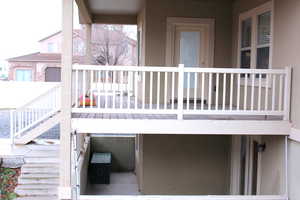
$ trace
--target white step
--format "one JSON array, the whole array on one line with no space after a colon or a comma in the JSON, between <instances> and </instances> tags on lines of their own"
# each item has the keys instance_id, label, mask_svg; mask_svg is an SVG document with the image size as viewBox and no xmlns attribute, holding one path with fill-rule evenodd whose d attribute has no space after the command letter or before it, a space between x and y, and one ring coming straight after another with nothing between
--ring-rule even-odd
<instances>
[{"instance_id":1,"label":"white step","mask_svg":"<svg viewBox=\"0 0 300 200\"><path fill-rule=\"evenodd\" d=\"M34 184L38 184L53 185L58 185L59 183L59 178L55 178L41 179L35 179L31 178L33 179L23 178L19 178L18 183L19 185Z\"/></svg>"},{"instance_id":2,"label":"white step","mask_svg":"<svg viewBox=\"0 0 300 200\"><path fill-rule=\"evenodd\" d=\"M22 168L59 168L59 164L57 163L27 163L23 165Z\"/></svg>"},{"instance_id":3,"label":"white step","mask_svg":"<svg viewBox=\"0 0 300 200\"><path fill-rule=\"evenodd\" d=\"M45 145L33 144L29 144L25 146L34 151L58 151L59 151L59 149L60 145Z\"/></svg>"},{"instance_id":4,"label":"white step","mask_svg":"<svg viewBox=\"0 0 300 200\"><path fill-rule=\"evenodd\" d=\"M19 197L15 199L18 200L58 200L58 198L54 196L47 196L49 197L45 196L43 197L39 196L37 197Z\"/></svg>"},{"instance_id":5,"label":"white step","mask_svg":"<svg viewBox=\"0 0 300 200\"><path fill-rule=\"evenodd\" d=\"M36 163L43 163L54 164L52 163L58 164L59 162L59 158L41 158L43 159L39 158L26 158L25 156L25 163L31 163L29 164Z\"/></svg>"},{"instance_id":6,"label":"white step","mask_svg":"<svg viewBox=\"0 0 300 200\"><path fill-rule=\"evenodd\" d=\"M58 173L56 174L46 174L42 173L28 174L23 174L23 172L20 176L20 178L27 179L44 179L59 178L59 174Z\"/></svg>"},{"instance_id":7,"label":"white step","mask_svg":"<svg viewBox=\"0 0 300 200\"><path fill-rule=\"evenodd\" d=\"M57 189L51 189L43 190L37 189L25 190L16 188L15 193L16 193L20 196L56 196L57 194Z\"/></svg>"},{"instance_id":8,"label":"white step","mask_svg":"<svg viewBox=\"0 0 300 200\"><path fill-rule=\"evenodd\" d=\"M22 174L38 174L36 173L45 174L55 174L59 175L59 168L57 167L36 167L34 168L30 167L22 167L21 170Z\"/></svg>"},{"instance_id":9,"label":"white step","mask_svg":"<svg viewBox=\"0 0 300 200\"><path fill-rule=\"evenodd\" d=\"M41 158L54 157L58 158L56 157L59 157L59 151L55 150L35 150L33 151L32 151L26 154L26 158L37 158L35 157Z\"/></svg>"},{"instance_id":10,"label":"white step","mask_svg":"<svg viewBox=\"0 0 300 200\"><path fill-rule=\"evenodd\" d=\"M56 189L60 186L56 185L48 185L42 184L38 185L34 184L33 185L27 184L29 185L18 185L16 189L25 190L37 189L40 190L49 190L47 189L58 190Z\"/></svg>"}]
</instances>

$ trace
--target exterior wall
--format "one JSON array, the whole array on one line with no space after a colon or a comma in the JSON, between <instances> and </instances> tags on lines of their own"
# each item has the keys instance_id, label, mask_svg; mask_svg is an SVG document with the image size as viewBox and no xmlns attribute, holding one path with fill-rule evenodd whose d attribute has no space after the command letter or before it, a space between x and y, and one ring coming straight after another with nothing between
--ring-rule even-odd
<instances>
[{"instance_id":1,"label":"exterior wall","mask_svg":"<svg viewBox=\"0 0 300 200\"><path fill-rule=\"evenodd\" d=\"M62 34L61 32L59 33L54 35L44 40L42 40L38 43L40 43L40 52L43 53L61 53L62 51L61 49L62 45ZM85 51L84 44L84 38L82 38L79 36L79 32L81 31L74 31L73 44L73 55L84 55ZM49 51L48 46L50 43L54 45L53 47L54 47L53 51ZM82 32L84 32L83 30Z\"/></svg>"},{"instance_id":2,"label":"exterior wall","mask_svg":"<svg viewBox=\"0 0 300 200\"><path fill-rule=\"evenodd\" d=\"M112 154L112 171L122 171L120 172L129 171L134 171L135 167L135 138L133 137L92 137L91 140L91 152L111 152Z\"/></svg>"},{"instance_id":3,"label":"exterior wall","mask_svg":"<svg viewBox=\"0 0 300 200\"><path fill-rule=\"evenodd\" d=\"M221 1L223 0L213 0L208 2L203 0L198 1L188 0L183 1L181 0L146 0L146 25L145 58L145 65L161 66L165 66L166 39L167 17L177 17L200 18L212 18L216 20L215 31L215 49L214 66L219 67L230 66L231 62L231 28L232 18L231 14L232 8L231 0Z\"/></svg>"},{"instance_id":4,"label":"exterior wall","mask_svg":"<svg viewBox=\"0 0 300 200\"><path fill-rule=\"evenodd\" d=\"M40 52L43 53L61 53L62 35L63 34L59 33L45 40L43 40L39 42L40 44ZM48 44L51 43L54 45L54 50L53 52L49 52L48 48Z\"/></svg>"},{"instance_id":5,"label":"exterior wall","mask_svg":"<svg viewBox=\"0 0 300 200\"><path fill-rule=\"evenodd\" d=\"M288 0L284 1L278 0L274 0L274 16L273 39L273 47L272 68L282 68L286 66L292 66L293 70L291 108L291 120L294 128L300 129L300 113L298 108L297 110L297 105L300 100L300 94L296 86L300 84L300 80L295 77L300 76L300 59L299 55L300 49L300 40L299 36L300 26L300 1L296 0ZM299 186L299 170L300 163L297 155L300 153L299 143L290 140L289 145L289 171L290 175L289 184L289 196L291 200L295 200L300 199ZM233 43L232 62L234 66L236 66L237 60L237 50L238 18L239 13L243 12L256 7L269 1L265 0L254 0L250 1L244 0L238 0L234 2L233 11L234 15L233 32ZM279 168L276 169L278 173L273 170L271 170L274 166L270 166L269 178L275 183L275 179L281 179L279 176ZM273 189L269 186L264 188L267 192L274 191L278 191L281 187L275 184ZM275 172L274 176L270 175ZM280 167L279 164L275 166Z\"/></svg>"},{"instance_id":6,"label":"exterior wall","mask_svg":"<svg viewBox=\"0 0 300 200\"><path fill-rule=\"evenodd\" d=\"M231 66L232 24L232 0L227 0L223 1L219 0L206 1L202 0L198 1L188 0L183 1L181 0L147 0L145 4L145 11L143 12L144 28L145 35L143 47L144 53L144 64L147 66L166 66L166 46L167 24L167 17L174 17L197 18L210 18L215 19L215 39L214 60L213 67L229 67ZM157 92L155 91L157 87L155 83L157 82L157 76L154 75L153 84L154 82L153 91L153 98L155 101ZM161 75L161 84L164 83L164 77ZM161 101L162 103L164 94L161 94ZM148 100L148 96L149 92L146 93L146 99ZM149 77L147 77L145 81L149 81ZM146 90L149 91L149 87L146 87ZM163 84L160 86L163 87Z\"/></svg>"},{"instance_id":7,"label":"exterior wall","mask_svg":"<svg viewBox=\"0 0 300 200\"><path fill-rule=\"evenodd\" d=\"M87 188L88 182L88 168L90 157L90 144L88 144L88 147L84 156L84 158L80 172L80 192L81 194L85 194Z\"/></svg>"},{"instance_id":8,"label":"exterior wall","mask_svg":"<svg viewBox=\"0 0 300 200\"><path fill-rule=\"evenodd\" d=\"M229 176L230 160L229 156L230 150L230 136L198 136L176 135L143 135L143 182L142 193L148 195L225 195L229 193Z\"/></svg>"},{"instance_id":9,"label":"exterior wall","mask_svg":"<svg viewBox=\"0 0 300 200\"><path fill-rule=\"evenodd\" d=\"M300 99L300 94L299 90L296 86L300 84L300 80L296 77L300 76L300 58L299 54L300 50L300 41L299 34L300 28L300 1L296 0L284 0L286 1L275 0L275 6L274 14L275 12L274 27L273 62L274 67L292 66L293 68L292 96L291 101L291 118L294 128L300 129L300 112L298 107ZM300 196L297 198L300 199Z\"/></svg>"},{"instance_id":10,"label":"exterior wall","mask_svg":"<svg viewBox=\"0 0 300 200\"><path fill-rule=\"evenodd\" d=\"M31 63L29 62L13 62L15 63L10 63L9 74L8 78L11 82L12 81L16 80L16 70L19 69L28 69L32 70L32 80L35 81L37 80L36 71L36 63L32 62Z\"/></svg>"},{"instance_id":11,"label":"exterior wall","mask_svg":"<svg viewBox=\"0 0 300 200\"><path fill-rule=\"evenodd\" d=\"M19 69L31 69L32 71L32 75L33 81L41 81L41 82L45 81L45 71L47 67L60 67L60 63L46 63L28 62L10 62L9 79L11 81L15 81L16 79L16 70Z\"/></svg>"},{"instance_id":12,"label":"exterior wall","mask_svg":"<svg viewBox=\"0 0 300 200\"><path fill-rule=\"evenodd\" d=\"M299 154L300 150L300 143L295 141L289 141L289 147L288 151L289 159L288 165L289 165L288 171L289 169L289 194L290 200L296 200L300 199L300 192L299 188L300 182L299 184L300 176L300 172L299 168L300 164L300 158Z\"/></svg>"},{"instance_id":13,"label":"exterior wall","mask_svg":"<svg viewBox=\"0 0 300 200\"><path fill-rule=\"evenodd\" d=\"M261 180L260 195L285 195L285 137L281 136L262 136L262 143L266 143L266 148L264 152L262 152L261 165Z\"/></svg>"}]
</instances>

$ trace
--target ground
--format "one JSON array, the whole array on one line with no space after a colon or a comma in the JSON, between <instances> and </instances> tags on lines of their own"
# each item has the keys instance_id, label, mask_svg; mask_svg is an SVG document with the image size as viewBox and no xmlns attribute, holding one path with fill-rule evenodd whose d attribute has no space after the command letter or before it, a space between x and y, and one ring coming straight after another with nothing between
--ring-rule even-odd
<instances>
[{"instance_id":1,"label":"ground","mask_svg":"<svg viewBox=\"0 0 300 200\"><path fill-rule=\"evenodd\" d=\"M11 200L16 198L17 196L14 192L15 188L17 185L18 184L17 181L20 174L20 170L18 167L18 169L0 168L0 199L3 200Z\"/></svg>"}]
</instances>

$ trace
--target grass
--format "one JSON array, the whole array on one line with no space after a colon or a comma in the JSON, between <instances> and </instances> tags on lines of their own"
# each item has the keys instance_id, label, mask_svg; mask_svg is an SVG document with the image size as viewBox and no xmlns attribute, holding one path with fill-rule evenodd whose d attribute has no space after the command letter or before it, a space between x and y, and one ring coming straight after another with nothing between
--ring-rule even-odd
<instances>
[{"instance_id":1,"label":"grass","mask_svg":"<svg viewBox=\"0 0 300 200\"><path fill-rule=\"evenodd\" d=\"M16 192L15 194L14 192L15 188L17 185L18 176L20 175L20 169L14 169L4 168L0 168L0 199L3 200L12 200L16 198L17 196Z\"/></svg>"}]
</instances>

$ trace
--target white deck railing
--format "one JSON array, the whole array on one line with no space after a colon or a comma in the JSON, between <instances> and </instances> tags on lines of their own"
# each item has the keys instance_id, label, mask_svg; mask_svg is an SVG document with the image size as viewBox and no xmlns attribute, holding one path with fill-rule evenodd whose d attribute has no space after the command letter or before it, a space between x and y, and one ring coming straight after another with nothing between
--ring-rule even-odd
<instances>
[{"instance_id":1,"label":"white deck railing","mask_svg":"<svg viewBox=\"0 0 300 200\"><path fill-rule=\"evenodd\" d=\"M49 90L24 105L19 107L15 109L10 111L10 128L12 143L14 138L19 137L24 133L45 120L53 115L60 110L60 93L61 89L60 84L58 84Z\"/></svg>"},{"instance_id":2,"label":"white deck railing","mask_svg":"<svg viewBox=\"0 0 300 200\"><path fill-rule=\"evenodd\" d=\"M148 67L112 66L74 65L73 69L75 81L75 106L72 111L75 113L120 113L153 114L176 114L178 119L182 119L184 115L253 115L282 116L284 120L289 120L290 100L291 68L279 69L248 69L226 68L192 68L181 65L178 67Z\"/></svg>"}]
</instances>

